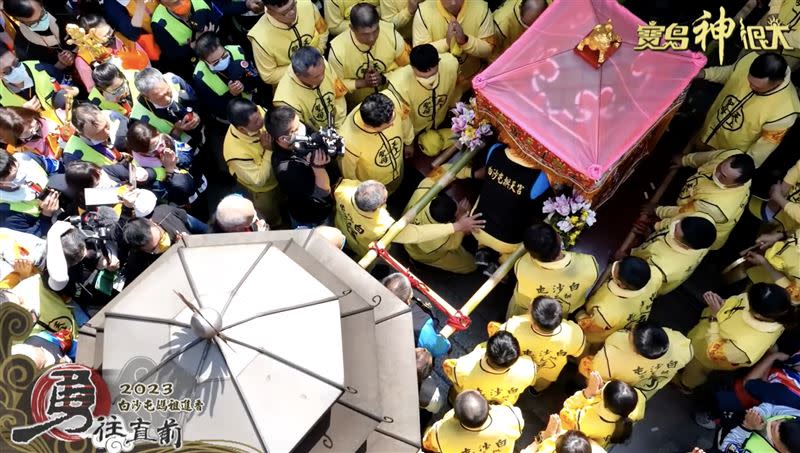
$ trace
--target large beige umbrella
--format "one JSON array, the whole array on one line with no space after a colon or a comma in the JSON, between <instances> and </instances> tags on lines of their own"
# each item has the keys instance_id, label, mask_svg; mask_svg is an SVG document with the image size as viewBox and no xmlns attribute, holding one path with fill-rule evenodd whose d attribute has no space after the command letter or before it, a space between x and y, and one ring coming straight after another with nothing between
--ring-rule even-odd
<instances>
[{"instance_id":1,"label":"large beige umbrella","mask_svg":"<svg viewBox=\"0 0 800 453\"><path fill-rule=\"evenodd\" d=\"M102 350L102 359L86 350L78 352L84 361L100 364L117 403L133 395L120 395L120 384L173 382L177 392L170 398L203 400L204 410L191 413L128 412L121 414L129 421L139 416L157 426L170 416L181 421L184 440L227 440L261 451L354 451L364 446L371 451L414 451L418 446L418 416L412 330L408 308L342 253L310 231L275 232L192 236L168 251L89 323L98 331L97 351Z\"/></svg>"}]
</instances>

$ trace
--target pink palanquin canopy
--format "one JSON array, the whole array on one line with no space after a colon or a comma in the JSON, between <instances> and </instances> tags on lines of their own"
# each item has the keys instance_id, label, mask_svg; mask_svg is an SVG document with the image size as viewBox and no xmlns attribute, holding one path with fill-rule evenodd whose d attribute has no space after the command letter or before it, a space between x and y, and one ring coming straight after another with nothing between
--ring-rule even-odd
<instances>
[{"instance_id":1,"label":"pink palanquin canopy","mask_svg":"<svg viewBox=\"0 0 800 453\"><path fill-rule=\"evenodd\" d=\"M499 132L501 140L527 154L556 181L568 183L594 200L595 206L604 202L630 173L641 158L649 152L682 102L688 85L706 62L704 55L688 51L633 50L638 42L637 27L645 23L614 0L555 0L523 35L493 63L473 80L480 114L489 119ZM610 20L621 39L622 45L599 69L595 69L574 52L574 47L597 25Z\"/></svg>"}]
</instances>

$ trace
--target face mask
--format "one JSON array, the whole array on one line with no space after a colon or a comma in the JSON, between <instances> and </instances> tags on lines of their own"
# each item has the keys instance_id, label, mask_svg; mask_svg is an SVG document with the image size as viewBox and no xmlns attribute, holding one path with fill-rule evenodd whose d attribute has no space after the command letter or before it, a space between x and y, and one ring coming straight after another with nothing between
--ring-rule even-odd
<instances>
[{"instance_id":1,"label":"face mask","mask_svg":"<svg viewBox=\"0 0 800 453\"><path fill-rule=\"evenodd\" d=\"M6 82L10 84L17 85L21 84L25 82L30 78L26 71L24 66L20 63L19 65L13 68L9 74L3 76L3 78Z\"/></svg>"},{"instance_id":2,"label":"face mask","mask_svg":"<svg viewBox=\"0 0 800 453\"><path fill-rule=\"evenodd\" d=\"M425 78L417 77L416 76L416 80L425 88L430 90L434 88L438 83L439 78L438 77L438 72L431 76Z\"/></svg>"},{"instance_id":3,"label":"face mask","mask_svg":"<svg viewBox=\"0 0 800 453\"><path fill-rule=\"evenodd\" d=\"M182 16L188 15L191 11L191 5L190 0L183 0L178 4L170 9L175 14Z\"/></svg>"},{"instance_id":4,"label":"face mask","mask_svg":"<svg viewBox=\"0 0 800 453\"><path fill-rule=\"evenodd\" d=\"M94 140L86 138L84 140L89 144L92 146L96 146L98 145L107 143L107 140Z\"/></svg>"},{"instance_id":5,"label":"face mask","mask_svg":"<svg viewBox=\"0 0 800 453\"><path fill-rule=\"evenodd\" d=\"M165 232L159 237L159 242L156 248L152 253L155 254L161 254L165 252L171 245L171 240L168 234Z\"/></svg>"},{"instance_id":6,"label":"face mask","mask_svg":"<svg viewBox=\"0 0 800 453\"><path fill-rule=\"evenodd\" d=\"M29 27L32 31L37 32L42 32L48 30L50 26L51 17L49 13L45 11L40 19L36 23Z\"/></svg>"},{"instance_id":7,"label":"face mask","mask_svg":"<svg viewBox=\"0 0 800 453\"><path fill-rule=\"evenodd\" d=\"M228 54L214 65L209 68L214 72L221 72L225 70L226 70L230 63L231 60L231 56L232 55Z\"/></svg>"},{"instance_id":8,"label":"face mask","mask_svg":"<svg viewBox=\"0 0 800 453\"><path fill-rule=\"evenodd\" d=\"M305 125L306 124L300 123L298 128L294 135L297 136L306 136L307 130L307 129Z\"/></svg>"}]
</instances>

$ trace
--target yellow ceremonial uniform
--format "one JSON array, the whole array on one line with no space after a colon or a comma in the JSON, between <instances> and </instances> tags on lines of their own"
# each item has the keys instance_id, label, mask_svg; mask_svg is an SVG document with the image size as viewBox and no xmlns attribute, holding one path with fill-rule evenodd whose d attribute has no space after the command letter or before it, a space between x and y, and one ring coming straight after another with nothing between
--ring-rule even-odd
<instances>
[{"instance_id":1,"label":"yellow ceremonial uniform","mask_svg":"<svg viewBox=\"0 0 800 453\"><path fill-rule=\"evenodd\" d=\"M786 42L792 50L788 50L781 47L777 52L781 53L792 68L796 68L800 60L800 11L796 1L788 0L770 0L768 15L776 15L781 24L787 26L789 30L783 33Z\"/></svg>"},{"instance_id":2,"label":"yellow ceremonial uniform","mask_svg":"<svg viewBox=\"0 0 800 453\"><path fill-rule=\"evenodd\" d=\"M75 338L78 334L78 327L76 323L70 306L58 295L46 287L41 274L36 274L20 281L12 290L21 300L24 306L35 310L39 315L39 321L32 326L31 335L46 331L56 332L62 329L68 329Z\"/></svg>"},{"instance_id":3,"label":"yellow ceremonial uniform","mask_svg":"<svg viewBox=\"0 0 800 453\"><path fill-rule=\"evenodd\" d=\"M530 315L524 315L511 317L502 325L496 322L490 322L487 327L489 337L501 329L510 332L518 341L523 354L530 356L537 366L537 378L534 388L541 390L556 380L567 362L567 356L577 357L582 353L585 347L585 337L579 326L572 321L564 320L552 333L542 333L534 330Z\"/></svg>"},{"instance_id":4,"label":"yellow ceremonial uniform","mask_svg":"<svg viewBox=\"0 0 800 453\"><path fill-rule=\"evenodd\" d=\"M355 205L354 196L360 181L344 179L336 188L334 193L336 205L335 225L346 237L348 247L359 257L363 256L367 251L370 243L381 238L394 222L394 220L384 206L376 212L363 212ZM453 223L447 224L416 225L410 224L395 238L393 242L400 243L417 243L429 241L454 234Z\"/></svg>"},{"instance_id":5,"label":"yellow ceremonial uniform","mask_svg":"<svg viewBox=\"0 0 800 453\"><path fill-rule=\"evenodd\" d=\"M228 129L223 146L223 156L229 171L243 187L247 189L253 201L255 207L266 219L271 226L281 225L280 204L280 193L277 180L273 174L271 160L272 150L263 148L260 141L259 135L251 136L244 134L231 125ZM259 107L259 111L263 116L263 110Z\"/></svg>"},{"instance_id":6,"label":"yellow ceremonial uniform","mask_svg":"<svg viewBox=\"0 0 800 453\"><path fill-rule=\"evenodd\" d=\"M442 367L445 374L452 383L456 393L466 390L478 390L489 402L514 404L525 389L534 383L536 376L536 366L531 357L523 355L510 367L502 371L491 368L486 361L486 342L475 347L472 352L457 359L447 359L443 362Z\"/></svg>"},{"instance_id":7,"label":"yellow ceremonial uniform","mask_svg":"<svg viewBox=\"0 0 800 453\"><path fill-rule=\"evenodd\" d=\"M604 405L603 395L602 391L591 398L587 398L582 390L577 392L564 401L563 407L559 413L562 430L577 430L582 432L590 439L604 447L608 446L620 417L607 409ZM637 391L639 397L636 408L627 416L631 420L636 421L641 420L644 416L646 400L641 392Z\"/></svg>"},{"instance_id":8,"label":"yellow ceremonial uniform","mask_svg":"<svg viewBox=\"0 0 800 453\"><path fill-rule=\"evenodd\" d=\"M419 4L413 23L413 46L430 43L441 53L449 52L459 60L460 67L459 76L459 98L464 89L468 88L473 76L479 72L482 65L482 60L488 59L492 54L495 43L495 26L493 18L487 4L484 0L470 0L464 3L456 18L444 9L439 0L426 0ZM448 25L453 19L460 23L467 40L463 46L458 45L454 40L447 42L447 31Z\"/></svg>"},{"instance_id":9,"label":"yellow ceremonial uniform","mask_svg":"<svg viewBox=\"0 0 800 453\"><path fill-rule=\"evenodd\" d=\"M793 167L788 170L783 180L784 183L790 187L786 196L787 202L785 206L776 212L773 217L768 216L764 214L765 201L753 196L750 202L749 209L753 215L760 219L777 225L784 233L788 234L800 228L800 159Z\"/></svg>"},{"instance_id":10,"label":"yellow ceremonial uniform","mask_svg":"<svg viewBox=\"0 0 800 453\"><path fill-rule=\"evenodd\" d=\"M379 8L379 0L324 0L324 6L325 20L332 34L336 36L344 32L349 29L349 21L351 8L359 3L368 3Z\"/></svg>"},{"instance_id":11,"label":"yellow ceremonial uniform","mask_svg":"<svg viewBox=\"0 0 800 453\"><path fill-rule=\"evenodd\" d=\"M697 168L697 172L686 181L677 199L677 206L659 206L654 213L663 220L655 225L656 230L666 227L674 216L681 213L703 212L709 215L714 221L717 233L716 239L710 250L716 250L722 247L744 211L750 195L750 180L741 186L733 187L726 187L719 182L715 175L716 168L726 159L734 155L743 153L739 150L728 150L693 153L683 157L682 164L686 166Z\"/></svg>"},{"instance_id":12,"label":"yellow ceremonial uniform","mask_svg":"<svg viewBox=\"0 0 800 453\"><path fill-rule=\"evenodd\" d=\"M522 21L521 8L524 0L506 0L502 5L493 12L493 19L496 25L497 35L497 39L495 51L495 55L498 56L514 42L521 35L527 30L528 26Z\"/></svg>"},{"instance_id":13,"label":"yellow ceremonial uniform","mask_svg":"<svg viewBox=\"0 0 800 453\"><path fill-rule=\"evenodd\" d=\"M266 83L276 86L290 67L291 62L290 58L294 51L303 46L311 46L317 48L323 55L327 46L329 34L328 27L316 6L309 0L296 0L297 8L297 18L294 26L289 26L277 21L266 11L248 33L248 38L251 42L255 64L262 80Z\"/></svg>"},{"instance_id":14,"label":"yellow ceremonial uniform","mask_svg":"<svg viewBox=\"0 0 800 453\"><path fill-rule=\"evenodd\" d=\"M784 331L784 327L780 323L762 321L754 318L751 313L747 293L727 298L714 319L708 308L703 311L700 321L688 334L694 351L694 357L682 374L681 383L690 388L694 388L704 383L709 372L713 370L732 370L751 366L758 362Z\"/></svg>"},{"instance_id":15,"label":"yellow ceremonial uniform","mask_svg":"<svg viewBox=\"0 0 800 453\"><path fill-rule=\"evenodd\" d=\"M384 92L392 101L394 105L394 118L390 127L380 132L373 131L363 122L360 111L360 105L354 108L348 115L340 132L344 140L345 152L341 162L343 178L360 181L375 180L385 185L390 195L401 185L404 171L404 147L412 145L414 140L413 130L406 110L389 91Z\"/></svg>"},{"instance_id":16,"label":"yellow ceremonial uniform","mask_svg":"<svg viewBox=\"0 0 800 453\"><path fill-rule=\"evenodd\" d=\"M556 442L558 439L565 431L563 431L557 435L542 440L542 442L535 448L527 447L519 453L556 453ZM597 443L597 442L590 438L591 453L606 453L606 450Z\"/></svg>"},{"instance_id":17,"label":"yellow ceremonial uniform","mask_svg":"<svg viewBox=\"0 0 800 453\"><path fill-rule=\"evenodd\" d=\"M435 131L444 120L448 112L458 100L456 90L459 66L457 59L448 53L440 54L437 74L433 76L433 80L421 81L416 77L411 66L405 66L397 69L387 75L388 87L408 108L415 135L430 130ZM445 139L453 135L450 129L442 129L437 135L442 136L440 148L445 148ZM424 139L420 136L420 145L425 147Z\"/></svg>"},{"instance_id":18,"label":"yellow ceremonial uniform","mask_svg":"<svg viewBox=\"0 0 800 453\"><path fill-rule=\"evenodd\" d=\"M591 370L599 373L604 380L616 379L629 384L637 389L649 399L659 390L665 386L692 358L692 346L690 340L679 332L668 328L664 328L669 339L669 349L663 356L656 359L649 359L640 355L635 351L632 341L630 331L626 330L617 331L607 338L603 347L591 360Z\"/></svg>"},{"instance_id":19,"label":"yellow ceremonial uniform","mask_svg":"<svg viewBox=\"0 0 800 453\"><path fill-rule=\"evenodd\" d=\"M583 330L590 344L602 344L608 336L619 330L626 329L639 322L647 320L655 297L662 283L662 277L658 270L651 266L651 278L644 287L638 290L632 290L624 289L611 277L592 294L585 304L584 309L577 313L576 320Z\"/></svg>"},{"instance_id":20,"label":"yellow ceremonial uniform","mask_svg":"<svg viewBox=\"0 0 800 453\"><path fill-rule=\"evenodd\" d=\"M510 453L514 451L515 442L521 435L524 425L524 420L519 409L509 405L490 405L489 416L483 427L474 429L465 428L455 416L454 409L447 412L442 419L430 427L423 436L422 445L425 450L431 452L451 453L470 452L490 451L500 453ZM491 450L486 450L487 444Z\"/></svg>"},{"instance_id":21,"label":"yellow ceremonial uniform","mask_svg":"<svg viewBox=\"0 0 800 453\"><path fill-rule=\"evenodd\" d=\"M404 39L410 42L412 35L412 20L415 13L408 10L408 0L379 0L380 8L381 18L392 23L400 33Z\"/></svg>"},{"instance_id":22,"label":"yellow ceremonial uniform","mask_svg":"<svg viewBox=\"0 0 800 453\"><path fill-rule=\"evenodd\" d=\"M684 216L702 217L712 222L714 221L706 214L698 212L691 214L678 216L666 227L654 232L648 239L639 246L631 251L631 255L644 259L658 270L662 277L662 284L657 295L662 295L670 292L679 286L688 279L705 256L709 249L696 250L685 247L675 238L675 227Z\"/></svg>"},{"instance_id":23,"label":"yellow ceremonial uniform","mask_svg":"<svg viewBox=\"0 0 800 453\"><path fill-rule=\"evenodd\" d=\"M747 271L748 276L752 282L757 283L761 282L768 283L774 283L786 289L790 296L793 304L800 305L800 243L798 239L800 235L800 230L797 230L785 240L774 243L764 254L765 259L772 267L783 275L783 277L775 281L768 271L761 266L749 268Z\"/></svg>"},{"instance_id":24,"label":"yellow ceremonial uniform","mask_svg":"<svg viewBox=\"0 0 800 453\"><path fill-rule=\"evenodd\" d=\"M432 241L404 245L407 252L412 259L418 262L454 273L465 274L473 272L476 268L474 257L461 245L464 237L464 232L457 232L449 236ZM422 181L412 195L404 211L406 212L421 199L436 182L441 175L449 168L450 164L444 164ZM418 225L438 224L432 217L430 213L430 203L414 218L413 224ZM465 167L455 177L460 179L472 177L470 167Z\"/></svg>"},{"instance_id":25,"label":"yellow ceremonial uniform","mask_svg":"<svg viewBox=\"0 0 800 453\"><path fill-rule=\"evenodd\" d=\"M350 31L341 34L332 40L329 58L329 63L344 84L348 91L347 97L348 105L352 106L359 103L370 94L376 92L376 88L370 87L356 88L356 81L363 78L369 69L373 69L383 75L409 63L409 49L402 37L395 29L393 24L380 20L378 38L372 47L368 47L357 40Z\"/></svg>"},{"instance_id":26,"label":"yellow ceremonial uniform","mask_svg":"<svg viewBox=\"0 0 800 453\"><path fill-rule=\"evenodd\" d=\"M507 317L524 314L529 311L532 300L538 296L547 296L557 299L562 305L563 314L565 318L583 305L587 294L594 284L598 276L598 266L594 257L587 254L565 251L563 258L547 263L536 260L526 253L517 262L514 267L517 283L507 313Z\"/></svg>"},{"instance_id":27,"label":"yellow ceremonial uniform","mask_svg":"<svg viewBox=\"0 0 800 453\"><path fill-rule=\"evenodd\" d=\"M751 63L759 55L756 51L747 54L733 65L705 69L705 79L711 81L725 84L709 111L702 128L700 138L703 143L713 148L722 150L739 149L752 156L758 169L761 165L780 143L788 130L794 123L800 108L800 102L797 91L791 81L791 70L787 68L785 79L781 85L766 94L757 94L751 90L747 79Z\"/></svg>"},{"instance_id":28,"label":"yellow ceremonial uniform","mask_svg":"<svg viewBox=\"0 0 800 453\"><path fill-rule=\"evenodd\" d=\"M318 130L327 126L329 112L333 112L334 128L341 129L346 117L347 111L345 98L346 88L327 62L324 78L319 87L311 88L305 85L299 80L290 66L278 84L273 99L274 105L287 105L296 110L301 119L305 124Z\"/></svg>"}]
</instances>

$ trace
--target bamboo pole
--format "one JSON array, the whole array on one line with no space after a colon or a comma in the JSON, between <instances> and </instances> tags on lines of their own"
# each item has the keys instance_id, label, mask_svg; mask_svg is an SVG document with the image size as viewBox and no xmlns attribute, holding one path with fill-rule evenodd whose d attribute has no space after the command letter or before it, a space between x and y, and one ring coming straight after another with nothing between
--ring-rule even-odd
<instances>
[{"instance_id":1,"label":"bamboo pole","mask_svg":"<svg viewBox=\"0 0 800 453\"><path fill-rule=\"evenodd\" d=\"M439 167L448 161L458 150L457 145L452 145L441 153L436 158L432 163L432 168L436 168Z\"/></svg>"},{"instance_id":2,"label":"bamboo pole","mask_svg":"<svg viewBox=\"0 0 800 453\"><path fill-rule=\"evenodd\" d=\"M523 256L526 251L524 245L520 245L509 257L475 293L470 298L462 307L460 311L464 316L468 316L502 280L510 271L518 260ZM452 326L446 325L440 332L441 336L448 337L456 331Z\"/></svg>"},{"instance_id":3,"label":"bamboo pole","mask_svg":"<svg viewBox=\"0 0 800 453\"><path fill-rule=\"evenodd\" d=\"M408 224L412 223L415 217L454 179L456 174L470 162L473 156L477 153L478 149L465 151L454 164L444 173L421 199L414 205L400 218L393 223L382 237L377 242L378 248L387 248L396 237ZM366 269L374 262L378 255L376 251L371 248L360 260L358 263L362 268Z\"/></svg>"}]
</instances>

